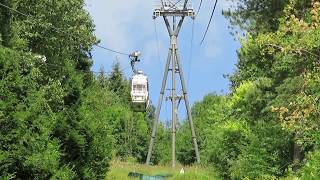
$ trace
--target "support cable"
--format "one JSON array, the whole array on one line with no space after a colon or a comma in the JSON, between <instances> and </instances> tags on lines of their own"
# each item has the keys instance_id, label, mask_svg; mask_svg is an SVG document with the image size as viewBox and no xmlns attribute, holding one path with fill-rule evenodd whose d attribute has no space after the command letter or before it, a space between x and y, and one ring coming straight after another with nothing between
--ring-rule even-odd
<instances>
[{"instance_id":1,"label":"support cable","mask_svg":"<svg viewBox=\"0 0 320 180\"><path fill-rule=\"evenodd\" d=\"M87 74L91 73L95 74L99 74L101 72L90 70L85 70L77 69L73 69L74 71L86 74L89 73ZM57 68L65 68L65 66L56 64L48 63L43 64L41 65L47 65L48 67ZM128 67L125 67L123 68L119 70L123 72L126 70L130 68L130 66L126 66Z\"/></svg>"},{"instance_id":2,"label":"support cable","mask_svg":"<svg viewBox=\"0 0 320 180\"><path fill-rule=\"evenodd\" d=\"M191 73L191 69L193 56L194 36L194 26L195 22L193 19L192 26L192 32L191 36L190 51L190 55L188 65L188 73L187 80L187 84L189 84L190 80Z\"/></svg>"},{"instance_id":3,"label":"support cable","mask_svg":"<svg viewBox=\"0 0 320 180\"><path fill-rule=\"evenodd\" d=\"M208 24L204 35L202 39L200 44L203 44L204 41L208 32L209 28L211 24L212 19L213 19L214 12L215 12L218 1L219 0L216 0L212 11L210 19Z\"/></svg>"},{"instance_id":4,"label":"support cable","mask_svg":"<svg viewBox=\"0 0 320 180\"><path fill-rule=\"evenodd\" d=\"M158 33L156 24L156 20L154 18L154 31L156 40L157 56L158 61L159 65L160 69L159 67L160 73L160 78L162 75L162 66L160 54L160 45Z\"/></svg>"},{"instance_id":5,"label":"support cable","mask_svg":"<svg viewBox=\"0 0 320 180\"><path fill-rule=\"evenodd\" d=\"M196 13L196 17L199 13L202 5L203 0L200 0L200 3L198 9Z\"/></svg>"},{"instance_id":6,"label":"support cable","mask_svg":"<svg viewBox=\"0 0 320 180\"><path fill-rule=\"evenodd\" d=\"M182 8L186 10L187 8L188 0L185 0L184 4L184 8Z\"/></svg>"},{"instance_id":7,"label":"support cable","mask_svg":"<svg viewBox=\"0 0 320 180\"><path fill-rule=\"evenodd\" d=\"M0 6L1 6L10 10L11 11L28 18L31 18L33 21L36 20L36 19L22 12L8 6L0 2ZM93 46L95 46L105 50L111 52L122 55L129 56L130 54L131 53L126 53L114 50L97 44L93 44ZM57 32L62 33L68 36L69 37L73 38L77 40L79 40L79 37L76 36L71 34L68 32L62 30L53 26L50 26L52 27L48 27L56 31ZM36 24L35 22L34 24Z\"/></svg>"},{"instance_id":8,"label":"support cable","mask_svg":"<svg viewBox=\"0 0 320 180\"><path fill-rule=\"evenodd\" d=\"M108 51L111 52L122 55L129 56L131 55L127 53L125 53L118 51L108 48L105 47L97 44L94 44L94 46L95 46Z\"/></svg>"}]
</instances>

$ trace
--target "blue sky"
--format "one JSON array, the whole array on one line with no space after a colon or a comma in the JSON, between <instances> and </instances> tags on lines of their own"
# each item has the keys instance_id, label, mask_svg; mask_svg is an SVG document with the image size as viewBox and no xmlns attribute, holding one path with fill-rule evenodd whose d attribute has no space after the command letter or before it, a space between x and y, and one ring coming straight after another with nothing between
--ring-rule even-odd
<instances>
[{"instance_id":1,"label":"blue sky","mask_svg":"<svg viewBox=\"0 0 320 180\"><path fill-rule=\"evenodd\" d=\"M141 63L137 66L149 76L151 98L153 105L157 104L163 73L169 45L169 37L162 18L152 20L152 14L155 7L156 1L152 0L86 0L86 8L91 15L96 26L96 35L101 41L100 45L123 52L131 52L138 50L142 52ZM194 23L194 38L192 51L191 50L192 19L187 18L184 23L179 38L179 48L190 98L191 104L202 99L207 94L212 92L225 93L229 91L229 81L222 76L225 74L229 74L234 72L237 59L236 50L240 48L240 43L233 38L230 34L229 24L228 20L223 17L222 10L228 8L231 2L227 0L220 0L205 42L200 46L200 42L210 16L214 1L204 0L202 8ZM93 56L94 64L92 68L94 71L98 71L102 65L107 72L111 71L112 64L117 60L120 62L126 76L129 78L132 74L130 66L130 61L128 57L116 54L97 48L93 49ZM161 118L167 118L170 113L170 102L164 102ZM197 9L200 0L193 1L194 8ZM156 26L159 42L157 43L154 22ZM180 114L184 114L184 106L180 106ZM158 57L157 44L159 44L159 48L160 62ZM171 85L170 80L167 85Z\"/></svg>"}]
</instances>

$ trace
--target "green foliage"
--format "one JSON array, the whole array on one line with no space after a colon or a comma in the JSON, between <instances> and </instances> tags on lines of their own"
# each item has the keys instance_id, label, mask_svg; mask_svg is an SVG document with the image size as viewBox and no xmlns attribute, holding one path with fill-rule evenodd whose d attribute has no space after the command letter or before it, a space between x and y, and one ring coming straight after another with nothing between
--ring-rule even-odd
<instances>
[{"instance_id":1,"label":"green foliage","mask_svg":"<svg viewBox=\"0 0 320 180\"><path fill-rule=\"evenodd\" d=\"M92 21L87 12L83 9L84 1L61 1L57 2L45 1L20 1L10 0L2 3L31 16L19 15L5 8L0 8L1 25L0 32L2 41L0 47L0 127L1 131L0 142L0 177L9 179L13 178L18 179L103 179L108 168L114 145L114 141L111 130L112 119L108 119L110 112L108 108L120 106L119 101L108 89L99 89L91 72L86 73L91 67L90 51L96 39L93 33L94 29ZM61 31L56 29L63 29L66 33Z\"/></svg>"},{"instance_id":2,"label":"green foliage","mask_svg":"<svg viewBox=\"0 0 320 180\"><path fill-rule=\"evenodd\" d=\"M73 144L72 146L78 147L77 149L71 148L71 152L67 152L72 156L65 157L66 163L74 162L75 166L74 167L79 173L81 178L88 179L103 179L109 166L109 162L112 157L112 149L114 141L113 136L112 138L110 123L113 120L108 118L109 112L108 108L118 106L113 94L105 89L102 89L94 85L92 87L87 89L82 92L81 104L77 111L78 120L76 124L74 125L76 130L69 132L66 142Z\"/></svg>"},{"instance_id":3,"label":"green foliage","mask_svg":"<svg viewBox=\"0 0 320 180\"><path fill-rule=\"evenodd\" d=\"M203 151L203 154L207 154L207 160L206 158L207 163L214 166L220 172L223 177L228 178L230 175L230 168L234 160L236 160L240 153L240 146L246 142L246 137L249 132L247 128L244 123L240 122L235 122L229 121L220 124L215 127L210 133L207 138L210 139L207 146Z\"/></svg>"},{"instance_id":4,"label":"green foliage","mask_svg":"<svg viewBox=\"0 0 320 180\"><path fill-rule=\"evenodd\" d=\"M64 93L58 81L50 80L42 74L38 66L42 64L41 60L29 54L20 53L4 48L0 48L0 55L1 79L1 93L0 110L1 118L0 123L1 133L0 140L1 148L0 152L1 156L1 167L2 176L11 176L17 178L34 178L39 179L48 178L52 176L60 176L66 173L71 174L71 167L67 164L63 166L60 162L62 154L60 150L60 140L52 135L58 121L58 117L51 107L52 104L62 104Z\"/></svg>"},{"instance_id":5,"label":"green foliage","mask_svg":"<svg viewBox=\"0 0 320 180\"><path fill-rule=\"evenodd\" d=\"M208 134L212 132L218 124L224 120L225 116L223 113L226 112L226 98L214 94L210 94L204 97L203 101L195 104L192 110L192 113L194 117L194 122L196 130L198 137L198 143L200 150L204 150L208 149L207 145L210 141ZM177 135L177 146L178 150L177 157L179 161L183 164L191 164L195 162L195 154L193 146L191 134L190 127L187 121L185 121L178 130Z\"/></svg>"},{"instance_id":6,"label":"green foliage","mask_svg":"<svg viewBox=\"0 0 320 180\"><path fill-rule=\"evenodd\" d=\"M282 176L292 168L291 177L301 177L301 179L316 179L317 148L319 143L319 105L319 90L316 82L319 82L319 31L320 3L316 1L300 1L296 0L280 1L265 1L242 1L226 14L234 25L248 31L246 38L242 40L242 46L238 54L239 60L236 73L230 78L232 85L232 92L228 104L230 115L226 120L234 119L238 122L244 122L248 131L244 131L244 141L238 140L236 146L238 153L235 158L227 157L229 164L222 172L232 179L276 179ZM221 152L228 152L227 147ZM305 159L304 154L310 154ZM229 170L225 174L225 169Z\"/></svg>"},{"instance_id":7,"label":"green foliage","mask_svg":"<svg viewBox=\"0 0 320 180\"><path fill-rule=\"evenodd\" d=\"M97 40L93 33L94 27L89 15L84 9L84 0L38 1L26 1L8 0L0 2L31 16L19 15L4 8L0 8L0 155L0 179L104 179L112 158L143 163L145 160L155 109L152 105L145 113L133 112L130 97L130 81L125 78L118 63L114 64L112 72L108 75L102 69L100 74L96 77L89 71L92 63L90 52ZM247 36L241 40L242 46L238 53L239 60L235 74L231 76L231 93L227 95L210 94L193 106L192 112L203 164L215 168L223 179L277 179L285 176L304 179L319 179L319 149L320 135L319 130L320 66L319 62L320 32L320 2L313 0L288 0L282 1L270 0L240 0L236 6L224 13L232 23L247 31ZM195 157L189 125L187 120L178 125L177 136L177 158L184 166L195 163ZM170 160L171 135L170 128L161 123L158 129L155 149L152 158L152 164L167 164ZM186 175L185 178L195 178L199 176ZM56 29L63 29L65 33Z\"/></svg>"},{"instance_id":8,"label":"green foliage","mask_svg":"<svg viewBox=\"0 0 320 180\"><path fill-rule=\"evenodd\" d=\"M301 170L299 174L301 179L319 179L320 177L320 154L319 150L317 150L314 152L309 154L306 159L306 162L304 166Z\"/></svg>"},{"instance_id":9,"label":"green foliage","mask_svg":"<svg viewBox=\"0 0 320 180\"><path fill-rule=\"evenodd\" d=\"M147 148L147 144L149 137L145 135L149 134L151 128L150 124L153 119L153 114L154 109L149 109L147 113L138 113L133 111L131 107L130 84L128 80L123 76L123 72L121 71L120 64L116 63L113 67L113 69L110 75L105 75L103 69L97 78L97 82L100 88L101 88L105 91L112 92L113 100L117 102L117 106L108 106L107 110L108 114L104 115L109 119L109 123L111 126L111 133L115 140L115 145L113 149L114 156L119 159L124 160L135 159L133 160L141 163L145 161L146 157Z\"/></svg>"},{"instance_id":10,"label":"green foliage","mask_svg":"<svg viewBox=\"0 0 320 180\"><path fill-rule=\"evenodd\" d=\"M276 31L278 27L279 23L279 18L283 14L283 10L285 6L289 0L284 0L280 1L276 0L228 0L233 2L234 5L227 10L226 9L223 13L230 21L232 25L238 26L242 29L254 34L265 32Z\"/></svg>"},{"instance_id":11,"label":"green foliage","mask_svg":"<svg viewBox=\"0 0 320 180\"><path fill-rule=\"evenodd\" d=\"M193 145L192 137L191 135L191 131L187 123L186 122L183 126L178 129L177 134L176 142L177 150L177 159L181 164L186 165L190 165L194 163L196 161L195 156L195 151ZM169 143L171 139L168 137L167 141L169 141Z\"/></svg>"},{"instance_id":12,"label":"green foliage","mask_svg":"<svg viewBox=\"0 0 320 180\"><path fill-rule=\"evenodd\" d=\"M253 129L251 133L246 136L246 142L238 146L240 154L234 162L232 162L232 166L230 170L232 177L236 179L242 179L246 178L253 179L275 179L280 176L283 175L286 165L291 162L290 153L290 143L289 145L290 140L288 134L279 127L279 125L273 122L266 123L262 122L251 128Z\"/></svg>"},{"instance_id":13,"label":"green foliage","mask_svg":"<svg viewBox=\"0 0 320 180\"><path fill-rule=\"evenodd\" d=\"M165 165L169 164L171 161L171 132L169 128L165 127L166 126L162 123L159 124L157 131L156 141L152 157L151 158L151 162L156 165L156 164ZM151 134L151 133L152 132L148 133ZM179 144L178 141L177 144ZM148 141L149 143L149 138Z\"/></svg>"},{"instance_id":14,"label":"green foliage","mask_svg":"<svg viewBox=\"0 0 320 180\"><path fill-rule=\"evenodd\" d=\"M264 116L266 112L267 105L270 100L274 96L271 88L273 84L272 80L267 78L261 78L254 81L250 81L244 82L236 89L234 91L229 103L229 108L231 108L233 112L231 113L234 115L245 118L253 124L260 118Z\"/></svg>"},{"instance_id":15,"label":"green foliage","mask_svg":"<svg viewBox=\"0 0 320 180\"><path fill-rule=\"evenodd\" d=\"M196 103L193 108L193 112L195 124L199 137L199 142L201 154L205 154L202 158L202 163L215 167L223 178L242 179L246 178L253 179L265 179L276 178L284 174L286 167L292 161L290 148L292 143L290 132L283 130L281 125L277 122L277 118L270 110L269 103L275 96L272 89L273 83L271 79L266 78L262 78L255 81L243 82L231 95L221 96L212 94L207 96L200 102ZM178 143L182 148L179 149L178 158L182 163L189 164L196 161L185 157L194 157L194 152L191 142L184 140L192 138L186 121L179 129L180 135L183 139Z\"/></svg>"},{"instance_id":16,"label":"green foliage","mask_svg":"<svg viewBox=\"0 0 320 180\"><path fill-rule=\"evenodd\" d=\"M1 101L0 105L1 115L1 134L0 138L1 144L1 167L2 176L12 176L16 178L33 178L37 179L58 178L66 178L71 179L75 177L87 179L103 179L108 168L108 164L112 157L111 153L114 141L111 132L110 125L113 119L108 118L110 113L109 108L120 106L112 93L105 89L101 90L98 86L92 85L92 87L82 91L80 96L81 100L79 107L74 111L70 110L61 110L64 104L64 98L65 92L61 86L60 82L44 76L39 68L44 62L34 56L2 48L0 52L1 80Z\"/></svg>"}]
</instances>

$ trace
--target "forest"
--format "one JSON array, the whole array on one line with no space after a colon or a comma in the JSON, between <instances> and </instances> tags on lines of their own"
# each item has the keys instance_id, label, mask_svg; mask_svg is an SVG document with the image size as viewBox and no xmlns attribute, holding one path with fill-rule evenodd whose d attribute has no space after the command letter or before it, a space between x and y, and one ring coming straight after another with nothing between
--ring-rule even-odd
<instances>
[{"instance_id":1,"label":"forest","mask_svg":"<svg viewBox=\"0 0 320 180\"><path fill-rule=\"evenodd\" d=\"M132 107L130 96L130 80L123 74L120 63L115 62L110 74L102 68L97 74L90 71L93 64L91 51L100 41L96 35L94 22L85 8L85 0L34 1L30 0L0 0L0 166L0 179L105 179L114 160L144 164L156 108L152 105L144 112L135 112ZM240 33L241 47L238 52L238 60L235 73L226 76L230 82L230 93L223 95L212 92L193 105L192 110L202 161L200 166L213 168L221 179L320 179L320 9L320 0L229 0L234 2L234 6L222 13L230 22L230 32L235 36ZM177 159L180 164L188 166L196 164L188 121L180 121L177 133ZM165 165L170 163L171 133L170 127L162 123L158 128L156 144L151 160L153 165Z\"/></svg>"}]
</instances>

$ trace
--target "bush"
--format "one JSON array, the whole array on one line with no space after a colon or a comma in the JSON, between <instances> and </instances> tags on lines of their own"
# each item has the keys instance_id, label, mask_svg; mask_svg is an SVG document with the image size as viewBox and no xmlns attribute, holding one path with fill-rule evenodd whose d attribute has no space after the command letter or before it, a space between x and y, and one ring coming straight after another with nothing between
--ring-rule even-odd
<instances>
[{"instance_id":1,"label":"bush","mask_svg":"<svg viewBox=\"0 0 320 180\"><path fill-rule=\"evenodd\" d=\"M31 55L17 52L3 48L0 48L0 79L0 100L0 144L1 148L0 153L0 169L2 177L11 178L25 179L29 178L34 179L46 179L53 176L57 176L70 169L67 164L62 167L60 163L61 158L60 145L60 140L52 135L58 118L56 113L52 109L50 103L59 103L62 101L63 91L58 82L45 78L38 67L42 63L40 59L35 58Z\"/></svg>"},{"instance_id":2,"label":"bush","mask_svg":"<svg viewBox=\"0 0 320 180\"><path fill-rule=\"evenodd\" d=\"M306 162L302 168L301 167L300 174L300 178L302 179L311 180L315 180L320 178L320 151L318 150L313 152L308 155L305 161Z\"/></svg>"},{"instance_id":3,"label":"bush","mask_svg":"<svg viewBox=\"0 0 320 180\"><path fill-rule=\"evenodd\" d=\"M86 89L81 89L81 86L71 78L69 83L81 91L77 99L73 101L79 102L71 106L65 104L66 91L71 92L63 88L58 80L53 80L43 75L40 68L42 61L32 55L18 52L2 48L0 51L0 100L0 173L1 179L47 179L51 178L62 179L103 179L108 169L114 145L114 141L111 135L111 121L109 108L119 106L113 94L94 85Z\"/></svg>"}]
</instances>

